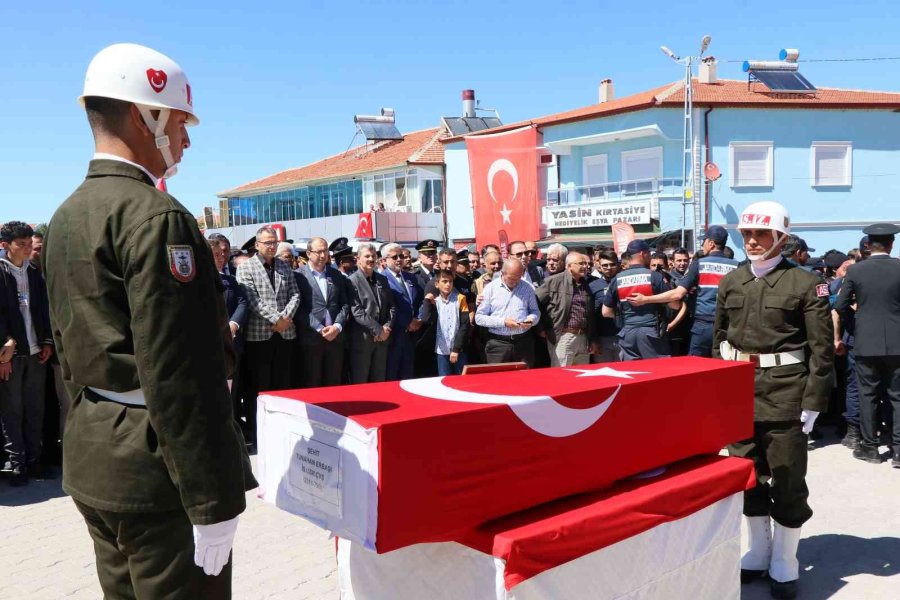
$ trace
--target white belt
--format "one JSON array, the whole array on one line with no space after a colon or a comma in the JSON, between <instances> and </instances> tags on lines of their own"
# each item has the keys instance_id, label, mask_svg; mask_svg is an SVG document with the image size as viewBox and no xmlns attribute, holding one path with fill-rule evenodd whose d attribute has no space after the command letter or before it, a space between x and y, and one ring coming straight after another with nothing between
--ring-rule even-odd
<instances>
[{"instance_id":1,"label":"white belt","mask_svg":"<svg viewBox=\"0 0 900 600\"><path fill-rule=\"evenodd\" d=\"M127 392L116 392L93 387L87 388L107 399L123 404L135 406L146 406L144 395L141 389L132 390Z\"/></svg>"},{"instance_id":2,"label":"white belt","mask_svg":"<svg viewBox=\"0 0 900 600\"><path fill-rule=\"evenodd\" d=\"M793 351L769 354L755 354L743 352L733 347L727 340L720 343L720 351L722 358L726 360L751 362L762 368L799 364L805 362L805 354L804 350L797 350Z\"/></svg>"},{"instance_id":3,"label":"white belt","mask_svg":"<svg viewBox=\"0 0 900 600\"><path fill-rule=\"evenodd\" d=\"M123 404L134 406L146 406L145 398L141 389L132 390L127 392L116 392L93 387L87 388L107 399ZM231 391L232 381L230 378L227 382L228 389Z\"/></svg>"}]
</instances>

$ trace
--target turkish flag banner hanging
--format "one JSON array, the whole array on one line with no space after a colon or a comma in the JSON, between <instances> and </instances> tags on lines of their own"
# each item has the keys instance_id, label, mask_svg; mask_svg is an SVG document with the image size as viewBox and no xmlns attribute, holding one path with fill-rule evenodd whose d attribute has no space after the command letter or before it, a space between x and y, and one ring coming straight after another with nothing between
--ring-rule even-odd
<instances>
[{"instance_id":1,"label":"turkish flag banner hanging","mask_svg":"<svg viewBox=\"0 0 900 600\"><path fill-rule=\"evenodd\" d=\"M372 225L372 212L364 212L359 214L358 219L358 226L356 231L354 237L358 239L370 239L374 237Z\"/></svg>"},{"instance_id":2,"label":"turkish flag banner hanging","mask_svg":"<svg viewBox=\"0 0 900 600\"><path fill-rule=\"evenodd\" d=\"M260 396L258 405L259 475L263 498L336 534L382 553L413 544L453 540L485 522L570 495L599 490L623 478L695 455L716 454L724 445L752 436L754 367L751 363L683 357L626 363L418 379L342 387L337 397L333 388L280 391Z\"/></svg>"},{"instance_id":3,"label":"turkish flag banner hanging","mask_svg":"<svg viewBox=\"0 0 900 600\"><path fill-rule=\"evenodd\" d=\"M504 253L509 242L517 240L535 240L540 238L540 218L537 153L542 137L535 127L530 126L507 132L467 137L466 142L469 161L474 210L476 243L478 247L490 243L499 245Z\"/></svg>"}]
</instances>

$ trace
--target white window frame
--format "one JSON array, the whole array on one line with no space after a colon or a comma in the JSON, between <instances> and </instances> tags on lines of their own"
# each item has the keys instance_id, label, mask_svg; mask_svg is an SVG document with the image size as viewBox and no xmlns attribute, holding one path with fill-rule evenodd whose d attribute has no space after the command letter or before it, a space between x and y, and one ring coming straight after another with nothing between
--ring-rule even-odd
<instances>
[{"instance_id":1,"label":"white window frame","mask_svg":"<svg viewBox=\"0 0 900 600\"><path fill-rule=\"evenodd\" d=\"M742 141L729 143L729 180L730 187L735 188L774 187L774 142L770 141ZM738 153L741 149L751 149L765 148L768 150L767 157L766 178L765 182L750 184L740 184L736 181L735 176L737 172L735 156L737 149Z\"/></svg>"},{"instance_id":2,"label":"white window frame","mask_svg":"<svg viewBox=\"0 0 900 600\"><path fill-rule=\"evenodd\" d=\"M601 185L609 182L608 177L608 154L597 154L599 155L582 156L582 186L593 185ZM592 184L588 184L587 180L588 170L589 167L594 167L602 165L603 182Z\"/></svg>"},{"instance_id":3,"label":"white window frame","mask_svg":"<svg viewBox=\"0 0 900 600\"><path fill-rule=\"evenodd\" d=\"M815 141L811 143L810 166L810 175L811 187L848 187L852 186L852 153L853 147L852 142L844 141ZM825 183L819 181L817 171L817 150L823 148L842 148L846 150L845 165L845 177L842 182L832 183L833 182Z\"/></svg>"},{"instance_id":4,"label":"white window frame","mask_svg":"<svg viewBox=\"0 0 900 600\"><path fill-rule=\"evenodd\" d=\"M628 161L633 158L658 158L659 168L657 178L661 180L663 177L664 168L663 167L663 146L655 146L653 147L643 148L634 150L624 151L621 154L621 172L623 181L634 181L628 171Z\"/></svg>"}]
</instances>

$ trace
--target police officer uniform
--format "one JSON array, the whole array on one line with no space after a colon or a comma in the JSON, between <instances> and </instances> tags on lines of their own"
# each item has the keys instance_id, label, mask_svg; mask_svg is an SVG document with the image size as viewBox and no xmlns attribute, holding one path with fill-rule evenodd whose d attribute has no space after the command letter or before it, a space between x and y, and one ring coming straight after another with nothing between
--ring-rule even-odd
<instances>
[{"instance_id":1,"label":"police officer uniform","mask_svg":"<svg viewBox=\"0 0 900 600\"><path fill-rule=\"evenodd\" d=\"M726 275L736 269L739 263L734 259L727 258L721 250L711 250L708 254L692 262L685 277L677 283L689 291L696 289L696 293L691 295L693 320L690 331L688 355L708 357L712 356L713 327L716 309L716 297L720 283ZM714 225L708 229L706 237L722 246L728 239L727 232L723 227Z\"/></svg>"},{"instance_id":2,"label":"police officer uniform","mask_svg":"<svg viewBox=\"0 0 900 600\"><path fill-rule=\"evenodd\" d=\"M356 270L354 257L352 248L348 244L348 239L345 237L339 237L332 242L329 247L333 261L333 266L343 275L348 278ZM352 268L348 268L351 262L353 264ZM345 269L341 269L342 265Z\"/></svg>"},{"instance_id":3,"label":"police officer uniform","mask_svg":"<svg viewBox=\"0 0 900 600\"><path fill-rule=\"evenodd\" d=\"M653 304L638 306L633 305L626 300L633 292L649 296L663 293L670 289L661 273L640 265L634 265L618 273L610 283L603 301L604 306L618 309L622 317L622 327L619 332L620 360L625 361L650 358L667 357L671 355L669 343L665 336L664 307ZM646 247L646 242L638 241L629 244L629 252L637 252Z\"/></svg>"},{"instance_id":4,"label":"police officer uniform","mask_svg":"<svg viewBox=\"0 0 900 600\"><path fill-rule=\"evenodd\" d=\"M236 518L245 508L245 492L256 487L243 439L234 418L228 386L234 359L222 285L208 245L190 212L173 197L157 189L145 168L118 157L91 160L86 179L53 215L43 253L54 335L65 384L73 401L64 436L63 486L85 519L94 544L99 579L106 598L230 598L230 538L222 549L221 562L207 554L203 540L195 542L194 535L205 536L213 529L233 537ZM84 97L103 96L137 104L141 99L111 92L120 72L138 68L121 81L147 84L146 68L166 69L172 92L185 94L186 79L175 62L145 47L123 44L106 48L90 63ZM166 96L153 89L143 95L164 103ZM194 564L198 557L212 558L202 569Z\"/></svg>"},{"instance_id":5,"label":"police officer uniform","mask_svg":"<svg viewBox=\"0 0 900 600\"><path fill-rule=\"evenodd\" d=\"M748 517L751 543L750 550L742 560L742 582L768 573L772 579L772 595L778 598L795 597L798 572L796 553L801 527L813 514L807 501L809 493L805 480L807 465L807 437L804 432L810 430L818 413L827 409L833 381L833 333L827 287L815 276L783 258L763 277L755 277L749 261L724 276L718 288L713 346L713 357L754 362L755 366L754 437L728 446L729 454L754 460L758 485L744 493L744 515ZM773 228L773 235L789 233L789 218L783 207L772 201L750 204L741 216L741 225L750 229ZM769 519L775 520L774 543Z\"/></svg>"},{"instance_id":6,"label":"police officer uniform","mask_svg":"<svg viewBox=\"0 0 900 600\"><path fill-rule=\"evenodd\" d=\"M432 255L436 254L439 246L439 242L432 239L428 239L419 242L415 247L419 255L425 254ZM433 279L434 275L433 271L425 268L421 263L415 273L419 286L424 290L428 287L428 283Z\"/></svg>"},{"instance_id":7,"label":"police officer uniform","mask_svg":"<svg viewBox=\"0 0 900 600\"><path fill-rule=\"evenodd\" d=\"M891 404L893 409L892 444L893 466L900 469L900 261L881 251L875 251L867 259L849 267L834 307L845 320L855 316L855 349L856 371L859 389L859 405L861 441L859 447L854 450L854 457L873 463L880 463L877 407L880 399ZM900 232L900 227L890 223L878 223L865 228L870 244L877 241L887 246L893 245L894 236ZM857 306L854 314L853 303Z\"/></svg>"}]
</instances>

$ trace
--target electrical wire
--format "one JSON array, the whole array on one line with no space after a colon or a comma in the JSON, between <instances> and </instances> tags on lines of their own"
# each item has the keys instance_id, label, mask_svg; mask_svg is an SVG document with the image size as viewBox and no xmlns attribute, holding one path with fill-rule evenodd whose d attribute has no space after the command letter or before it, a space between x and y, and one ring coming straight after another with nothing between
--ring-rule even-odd
<instances>
[{"instance_id":1,"label":"electrical wire","mask_svg":"<svg viewBox=\"0 0 900 600\"><path fill-rule=\"evenodd\" d=\"M900 56L896 57L885 57L841 58L817 59L807 59L799 60L798 63L812 63L835 62L865 62L888 61L896 61L900 60ZM744 60L724 59L726 60L719 60L716 62L725 63L740 63L747 62Z\"/></svg>"}]
</instances>

